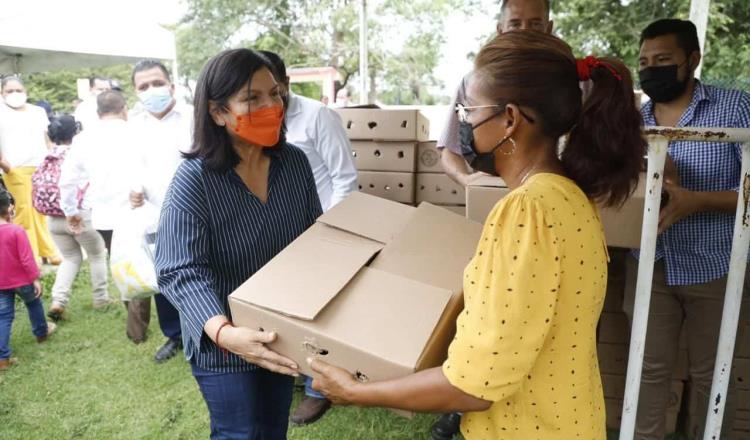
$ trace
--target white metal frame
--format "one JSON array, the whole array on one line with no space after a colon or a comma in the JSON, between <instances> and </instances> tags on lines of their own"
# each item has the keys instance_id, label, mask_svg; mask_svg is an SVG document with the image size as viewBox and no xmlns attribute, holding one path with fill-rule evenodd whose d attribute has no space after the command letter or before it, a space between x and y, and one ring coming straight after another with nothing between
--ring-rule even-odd
<instances>
[{"instance_id":1,"label":"white metal frame","mask_svg":"<svg viewBox=\"0 0 750 440\"><path fill-rule=\"evenodd\" d=\"M716 361L704 436L704 440L719 440L730 376L740 310L750 238L750 214L748 210L750 198L750 129L700 128L678 128L654 127L646 130L650 145L648 153L647 182L636 292L620 438L624 440L632 440L634 435L651 294L660 203L663 183L663 175L668 143L672 140L683 140L733 142L743 142L742 157L742 166L728 279Z\"/></svg>"}]
</instances>

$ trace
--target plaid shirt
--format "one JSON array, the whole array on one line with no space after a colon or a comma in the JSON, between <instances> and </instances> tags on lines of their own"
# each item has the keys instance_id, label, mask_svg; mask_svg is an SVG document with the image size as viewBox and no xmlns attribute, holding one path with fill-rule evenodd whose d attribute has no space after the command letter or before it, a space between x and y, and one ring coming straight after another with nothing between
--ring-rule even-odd
<instances>
[{"instance_id":1,"label":"plaid shirt","mask_svg":"<svg viewBox=\"0 0 750 440\"><path fill-rule=\"evenodd\" d=\"M686 285L703 284L727 275L731 251L735 214L719 212L699 212L683 219L673 225L657 238L656 260L664 259L667 285ZM677 167L682 186L688 190L706 192L737 191L741 172L741 143L675 141L669 143L668 150ZM697 82L691 103L679 121L676 127L712 127L750 128L750 94L741 91L717 88ZM642 108L641 112L646 126L657 125L654 113L653 101L648 101Z\"/></svg>"}]
</instances>

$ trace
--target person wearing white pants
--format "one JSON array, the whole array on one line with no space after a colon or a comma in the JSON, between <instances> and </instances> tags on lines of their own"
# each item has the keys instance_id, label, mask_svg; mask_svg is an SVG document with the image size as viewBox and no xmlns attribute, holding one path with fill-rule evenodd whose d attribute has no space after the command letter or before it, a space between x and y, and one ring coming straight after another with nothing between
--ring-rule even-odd
<instances>
[{"instance_id":1,"label":"person wearing white pants","mask_svg":"<svg viewBox=\"0 0 750 440\"><path fill-rule=\"evenodd\" d=\"M62 262L58 269L55 282L52 288L52 305L47 316L53 319L58 319L62 311L68 306L73 282L80 268L83 258L82 248L85 250L90 265L92 297L94 309L98 309L106 306L111 303L107 288L107 267L106 250L103 238L91 225L90 218L90 210L82 216L86 226L80 234L74 234L69 230L66 219L62 217L48 217L48 226L54 242L62 254Z\"/></svg>"}]
</instances>

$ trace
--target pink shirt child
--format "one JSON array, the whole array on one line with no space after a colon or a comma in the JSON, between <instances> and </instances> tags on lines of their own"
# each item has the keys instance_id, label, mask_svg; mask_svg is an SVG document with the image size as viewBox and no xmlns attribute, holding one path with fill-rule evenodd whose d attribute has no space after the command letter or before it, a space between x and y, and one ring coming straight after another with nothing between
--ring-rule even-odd
<instances>
[{"instance_id":1,"label":"pink shirt child","mask_svg":"<svg viewBox=\"0 0 750 440\"><path fill-rule=\"evenodd\" d=\"M14 224L6 223L0 225L0 290L8 290L23 286L30 285L39 277L39 269L37 265L27 236L25 230L21 227Z\"/></svg>"}]
</instances>

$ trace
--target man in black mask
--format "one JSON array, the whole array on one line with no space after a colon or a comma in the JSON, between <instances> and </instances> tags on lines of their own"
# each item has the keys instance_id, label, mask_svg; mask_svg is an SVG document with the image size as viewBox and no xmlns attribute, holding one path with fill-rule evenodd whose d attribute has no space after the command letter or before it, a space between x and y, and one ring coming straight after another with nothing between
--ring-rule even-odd
<instances>
[{"instance_id":1,"label":"man in black mask","mask_svg":"<svg viewBox=\"0 0 750 440\"><path fill-rule=\"evenodd\" d=\"M680 141L670 143L667 151L675 166L677 176L665 178L664 188L669 198L660 215L652 293L640 396L637 411L636 438L644 440L665 438L665 412L669 403L671 375L677 363L680 334L684 324L687 338L691 395L687 426L689 439L702 438L706 417L722 315L741 169L741 144ZM641 108L645 126L698 127L750 127L750 95L740 91L716 88L702 83L693 76L702 58L696 28L692 22L676 19L662 19L651 24L642 32L639 62L639 76L642 89L652 99ZM632 322L638 260L628 257L624 310ZM730 431L729 423L733 418L733 386L730 390L723 432ZM745 298L749 289L750 277L745 277Z\"/></svg>"}]
</instances>

